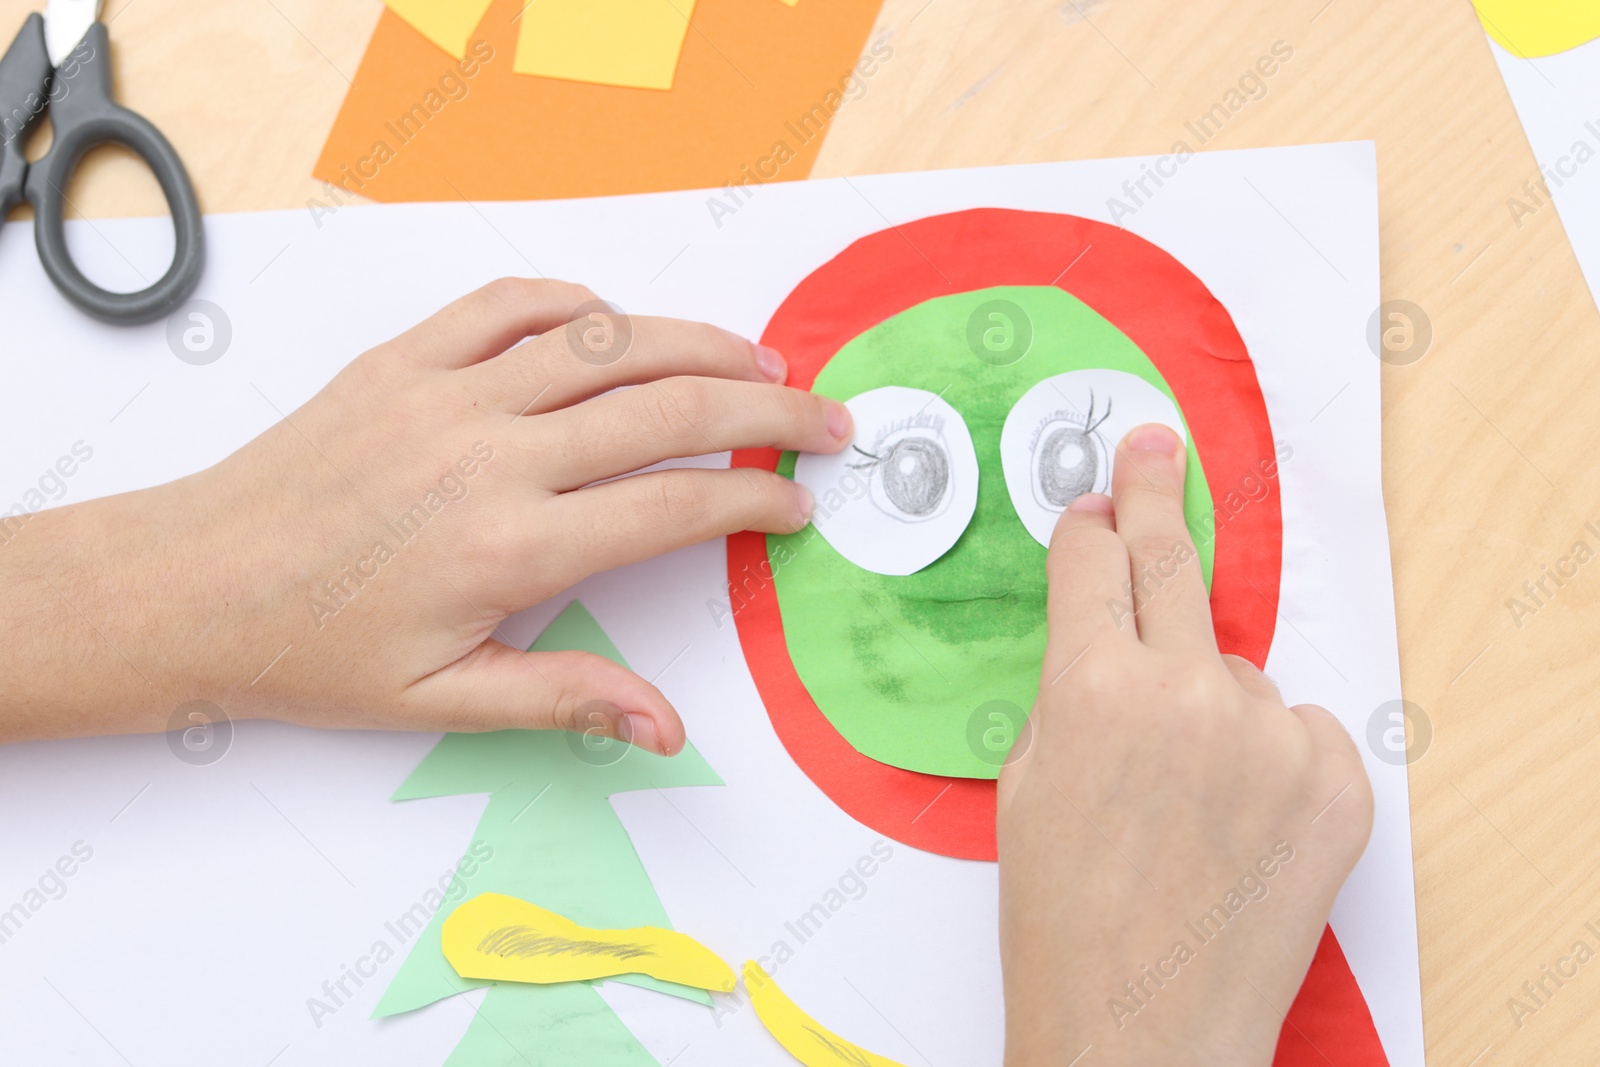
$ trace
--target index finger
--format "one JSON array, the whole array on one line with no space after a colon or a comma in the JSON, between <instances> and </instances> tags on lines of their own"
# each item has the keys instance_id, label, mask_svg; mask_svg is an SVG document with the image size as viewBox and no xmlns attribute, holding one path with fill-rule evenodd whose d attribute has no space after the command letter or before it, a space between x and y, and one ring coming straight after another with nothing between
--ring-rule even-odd
<instances>
[{"instance_id":1,"label":"index finger","mask_svg":"<svg viewBox=\"0 0 1600 1067\"><path fill-rule=\"evenodd\" d=\"M1113 475L1113 497L1118 530L1128 547L1133 606L1141 640L1153 646L1217 652L1208 595L1199 563L1199 556L1186 525L1183 503L1187 455L1183 443L1174 431L1160 424L1146 424L1133 429L1118 446Z\"/></svg>"},{"instance_id":2,"label":"index finger","mask_svg":"<svg viewBox=\"0 0 1600 1067\"><path fill-rule=\"evenodd\" d=\"M395 339L394 347L419 363L449 369L466 367L495 357L519 341L565 324L579 306L596 300L595 293L583 286L555 280L506 277L496 280L455 301Z\"/></svg>"},{"instance_id":3,"label":"index finger","mask_svg":"<svg viewBox=\"0 0 1600 1067\"><path fill-rule=\"evenodd\" d=\"M550 331L502 355L466 370L482 382L490 400L508 411L527 416L558 410L617 388L675 376L711 377L760 382L780 382L786 376L786 365L780 353L727 331L704 323L644 316L607 316L592 310L587 318ZM598 348L589 348L589 333L598 334L602 342ZM601 322L600 327L573 330L587 322Z\"/></svg>"}]
</instances>

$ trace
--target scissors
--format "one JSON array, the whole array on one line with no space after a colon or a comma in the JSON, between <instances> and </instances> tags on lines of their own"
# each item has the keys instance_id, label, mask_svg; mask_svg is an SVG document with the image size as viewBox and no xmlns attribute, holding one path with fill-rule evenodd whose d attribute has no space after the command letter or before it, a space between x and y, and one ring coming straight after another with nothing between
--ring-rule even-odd
<instances>
[{"instance_id":1,"label":"scissors","mask_svg":"<svg viewBox=\"0 0 1600 1067\"><path fill-rule=\"evenodd\" d=\"M171 144L151 123L113 100L107 25L99 21L100 0L49 0L45 16L31 13L0 63L0 222L16 203L29 202L35 211L36 244L44 270L67 299L90 316L114 324L141 324L167 315L194 291L205 265L201 215L189 176ZM145 160L163 190L174 225L176 248L173 262L163 277L141 292L111 292L92 283L71 260L64 233L64 215L71 176L89 150L109 142L124 145ZM43 157L30 164L23 154L25 135L48 108L54 131L53 145Z\"/></svg>"}]
</instances>

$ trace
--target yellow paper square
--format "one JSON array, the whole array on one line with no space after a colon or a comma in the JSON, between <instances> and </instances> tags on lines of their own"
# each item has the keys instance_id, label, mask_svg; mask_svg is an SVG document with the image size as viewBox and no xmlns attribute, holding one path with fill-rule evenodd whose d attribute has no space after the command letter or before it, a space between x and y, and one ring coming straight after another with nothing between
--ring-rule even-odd
<instances>
[{"instance_id":1,"label":"yellow paper square","mask_svg":"<svg viewBox=\"0 0 1600 1067\"><path fill-rule=\"evenodd\" d=\"M520 17L518 47L513 69L517 73L607 85L664 90L670 90L694 9L694 0L533 0Z\"/></svg>"}]
</instances>

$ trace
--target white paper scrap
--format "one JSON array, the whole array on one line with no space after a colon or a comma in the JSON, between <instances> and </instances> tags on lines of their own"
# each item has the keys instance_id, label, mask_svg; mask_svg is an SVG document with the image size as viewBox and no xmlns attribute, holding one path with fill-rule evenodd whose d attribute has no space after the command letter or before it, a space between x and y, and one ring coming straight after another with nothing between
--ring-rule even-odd
<instances>
[{"instance_id":1,"label":"white paper scrap","mask_svg":"<svg viewBox=\"0 0 1600 1067\"><path fill-rule=\"evenodd\" d=\"M888 386L863 392L845 402L855 420L854 444L835 455L802 453L796 459L795 480L812 490L818 505L812 521L834 549L859 567L882 575L910 575L934 562L955 545L976 511L979 469L972 438L960 414L937 394L916 388Z\"/></svg>"}]
</instances>

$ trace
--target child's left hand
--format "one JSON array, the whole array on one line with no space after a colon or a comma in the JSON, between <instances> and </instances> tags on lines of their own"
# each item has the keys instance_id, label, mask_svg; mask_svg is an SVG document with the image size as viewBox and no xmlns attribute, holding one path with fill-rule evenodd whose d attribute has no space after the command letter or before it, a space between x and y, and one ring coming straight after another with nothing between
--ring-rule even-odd
<instances>
[{"instance_id":1,"label":"child's left hand","mask_svg":"<svg viewBox=\"0 0 1600 1067\"><path fill-rule=\"evenodd\" d=\"M215 467L167 485L35 515L0 551L0 636L9 652L0 665L0 740L167 729L174 710L191 699L210 700L232 717L275 717L317 726L476 731L512 727L582 729L672 754L684 746L684 725L659 690L617 664L582 653L528 654L495 640L495 627L510 614L557 595L590 574L740 530L794 532L810 518L810 494L774 473L746 470L667 469L592 485L670 459L752 446L835 452L848 442L852 427L844 405L785 387L782 356L714 327L663 318L573 317L595 294L567 283L505 279L473 293L396 339L357 358L307 404Z\"/></svg>"}]
</instances>

